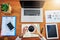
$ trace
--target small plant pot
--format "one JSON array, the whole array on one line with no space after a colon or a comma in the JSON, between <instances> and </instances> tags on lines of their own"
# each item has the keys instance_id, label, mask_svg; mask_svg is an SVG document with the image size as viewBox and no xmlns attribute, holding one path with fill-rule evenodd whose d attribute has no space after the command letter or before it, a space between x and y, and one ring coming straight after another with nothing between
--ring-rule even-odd
<instances>
[{"instance_id":1,"label":"small plant pot","mask_svg":"<svg viewBox=\"0 0 60 40\"><path fill-rule=\"evenodd\" d=\"M10 5L9 4L5 4L5 3L1 5L1 11L5 13L11 13L12 9Z\"/></svg>"}]
</instances>

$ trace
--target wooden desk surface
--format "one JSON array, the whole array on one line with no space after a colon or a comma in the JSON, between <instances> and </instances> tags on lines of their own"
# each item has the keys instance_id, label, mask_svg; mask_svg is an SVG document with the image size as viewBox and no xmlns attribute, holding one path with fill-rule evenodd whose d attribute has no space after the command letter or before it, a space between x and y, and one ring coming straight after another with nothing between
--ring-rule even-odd
<instances>
[{"instance_id":1,"label":"wooden desk surface","mask_svg":"<svg viewBox=\"0 0 60 40\"><path fill-rule=\"evenodd\" d=\"M26 22L26 23L23 22L23 23L21 22L21 7L19 1L11 1L9 0L9 1L0 1L0 5L1 3L10 3L11 6L12 6L12 13L11 14L5 14L5 13L3 13L0 11L0 32L1 32L1 23L2 23L2 16L16 16L17 18L16 20L18 20L16 21L16 36L11 36L11 37L8 37L9 40L15 40L16 37L17 37L17 35L21 34L21 24L30 24ZM39 40L39 38L24 38L22 40ZM40 23L39 24L42 26L40 28L45 27L45 25L46 23L45 23L45 17L44 17L44 22ZM48 7L47 6L49 6L47 5L48 2L47 3L45 3L44 7L43 7L44 11L43 12L45 12L45 10L47 10ZM46 36L46 32L44 28L42 35ZM59 29L59 37L60 37L60 24L58 24L58 29ZM5 37L7 36L4 36L4 37L0 36L0 40L4 40ZM34 24L32 22L29 23ZM60 40L60 38L58 40ZM45 15L44 15L45 16ZM35 22L34 22L35 23Z\"/></svg>"}]
</instances>

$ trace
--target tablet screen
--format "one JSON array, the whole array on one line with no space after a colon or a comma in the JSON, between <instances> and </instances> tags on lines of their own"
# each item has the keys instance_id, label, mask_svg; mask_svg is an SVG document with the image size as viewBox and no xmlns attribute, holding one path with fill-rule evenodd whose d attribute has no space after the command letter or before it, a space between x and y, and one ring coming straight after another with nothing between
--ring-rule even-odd
<instances>
[{"instance_id":1,"label":"tablet screen","mask_svg":"<svg viewBox=\"0 0 60 40\"><path fill-rule=\"evenodd\" d=\"M54 25L46 25L47 27L46 26L47 30L46 29L47 33L47 38L50 39L54 39L55 37L55 40L58 36L58 31L56 30L58 30L56 25L52 24Z\"/></svg>"},{"instance_id":2,"label":"tablet screen","mask_svg":"<svg viewBox=\"0 0 60 40\"><path fill-rule=\"evenodd\" d=\"M47 25L48 37L57 37L56 26L57 25Z\"/></svg>"}]
</instances>

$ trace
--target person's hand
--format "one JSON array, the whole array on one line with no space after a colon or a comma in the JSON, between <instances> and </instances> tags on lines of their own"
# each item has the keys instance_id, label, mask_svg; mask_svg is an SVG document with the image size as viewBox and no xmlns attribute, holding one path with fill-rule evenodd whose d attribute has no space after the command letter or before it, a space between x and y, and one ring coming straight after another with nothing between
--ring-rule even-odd
<instances>
[{"instance_id":1,"label":"person's hand","mask_svg":"<svg viewBox=\"0 0 60 40\"><path fill-rule=\"evenodd\" d=\"M39 35L40 38L44 37L43 36L37 29L34 25L35 30L34 29L34 33L33 31L32 34L36 34Z\"/></svg>"},{"instance_id":2,"label":"person's hand","mask_svg":"<svg viewBox=\"0 0 60 40\"><path fill-rule=\"evenodd\" d=\"M32 34L38 34L39 36L39 33L35 25L33 25L34 27L34 32L33 30Z\"/></svg>"},{"instance_id":3,"label":"person's hand","mask_svg":"<svg viewBox=\"0 0 60 40\"><path fill-rule=\"evenodd\" d=\"M36 27L34 26L35 27L35 31L32 33L35 34L39 35L39 38L42 40L42 39L46 40L46 38L39 32L38 31Z\"/></svg>"},{"instance_id":4,"label":"person's hand","mask_svg":"<svg viewBox=\"0 0 60 40\"><path fill-rule=\"evenodd\" d=\"M28 31L28 27L27 26L23 28L23 34L22 32L23 35Z\"/></svg>"},{"instance_id":5,"label":"person's hand","mask_svg":"<svg viewBox=\"0 0 60 40\"><path fill-rule=\"evenodd\" d=\"M19 35L20 38L23 37L24 34L28 31L28 27L27 26L23 28L23 33L20 34L22 35Z\"/></svg>"}]
</instances>

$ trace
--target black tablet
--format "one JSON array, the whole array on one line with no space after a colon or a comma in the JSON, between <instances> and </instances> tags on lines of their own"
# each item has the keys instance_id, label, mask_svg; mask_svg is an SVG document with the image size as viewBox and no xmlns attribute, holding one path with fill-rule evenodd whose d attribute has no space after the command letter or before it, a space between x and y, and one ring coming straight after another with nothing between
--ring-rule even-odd
<instances>
[{"instance_id":1,"label":"black tablet","mask_svg":"<svg viewBox=\"0 0 60 40\"><path fill-rule=\"evenodd\" d=\"M47 39L58 39L58 29L57 24L46 24L46 31Z\"/></svg>"}]
</instances>

